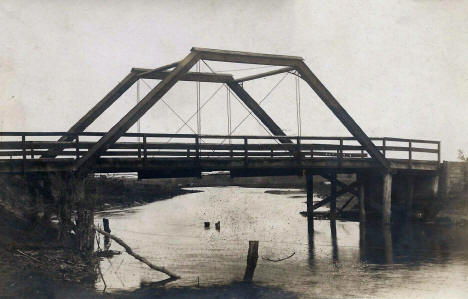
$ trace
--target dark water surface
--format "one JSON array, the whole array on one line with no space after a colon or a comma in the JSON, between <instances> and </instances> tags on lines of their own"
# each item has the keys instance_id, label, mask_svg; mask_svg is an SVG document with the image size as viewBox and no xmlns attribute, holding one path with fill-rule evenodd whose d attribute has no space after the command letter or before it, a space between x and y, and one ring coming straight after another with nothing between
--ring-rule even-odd
<instances>
[{"instance_id":1,"label":"dark water surface","mask_svg":"<svg viewBox=\"0 0 468 299\"><path fill-rule=\"evenodd\" d=\"M305 194L296 189L291 192L264 192L272 189L231 187L215 187L211 188L195 188L203 192L188 194L134 208L96 215L96 224L101 223L102 216L109 218L112 233L126 241L135 251L157 265L163 266L180 275L182 279L165 284L165 289L176 290L186 287L201 288L208 287L230 289L233 285L239 287L244 275L249 240L259 240L259 257L254 277L255 287L276 290L276 296L281 297L290 294L303 298L320 297L331 298L468 298L468 235L465 228L441 227L430 225L402 224L386 230L377 224L361 225L355 222L315 220L315 233L309 235L307 219L299 214L305 207ZM152 270L129 255L123 253L110 259L103 259L100 264L109 292L138 289L142 282L154 282L166 279L165 275ZM295 253L291 258L278 262L272 262L265 259L280 259L288 256ZM205 221L211 221L211 228L207 230L202 226ZM118 244L112 243L111 250L123 250ZM220 232L216 230L214 224L219 220L221 224ZM96 287L103 290L103 282L98 280ZM203 296L202 292L193 292L194 296ZM243 297L241 292L233 297Z\"/></svg>"}]
</instances>

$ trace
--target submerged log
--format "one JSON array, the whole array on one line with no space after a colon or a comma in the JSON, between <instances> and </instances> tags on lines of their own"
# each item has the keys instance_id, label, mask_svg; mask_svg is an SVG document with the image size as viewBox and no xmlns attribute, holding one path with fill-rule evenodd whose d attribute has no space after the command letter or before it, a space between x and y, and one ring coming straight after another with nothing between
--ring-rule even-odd
<instances>
[{"instance_id":1,"label":"submerged log","mask_svg":"<svg viewBox=\"0 0 468 299\"><path fill-rule=\"evenodd\" d=\"M152 269L163 273L171 277L172 278L177 279L181 277L175 274L163 267L157 266L148 261L147 259L141 256L134 252L133 251L123 240L115 236L110 234L99 228L95 226L93 226L94 229L101 234L110 238L116 242L124 248L128 254L132 256L136 259L146 264L147 265Z\"/></svg>"}]
</instances>

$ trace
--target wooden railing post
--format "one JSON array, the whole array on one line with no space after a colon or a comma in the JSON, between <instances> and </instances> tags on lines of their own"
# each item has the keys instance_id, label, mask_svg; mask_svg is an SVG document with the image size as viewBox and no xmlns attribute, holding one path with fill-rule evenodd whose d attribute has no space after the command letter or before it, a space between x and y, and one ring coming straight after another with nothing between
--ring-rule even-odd
<instances>
[{"instance_id":1,"label":"wooden railing post","mask_svg":"<svg viewBox=\"0 0 468 299\"><path fill-rule=\"evenodd\" d=\"M411 167L412 164L412 141L409 141L409 163Z\"/></svg>"},{"instance_id":2,"label":"wooden railing post","mask_svg":"<svg viewBox=\"0 0 468 299\"><path fill-rule=\"evenodd\" d=\"M383 154L385 158L386 156L386 138L384 137L382 142L383 148Z\"/></svg>"},{"instance_id":3,"label":"wooden railing post","mask_svg":"<svg viewBox=\"0 0 468 299\"><path fill-rule=\"evenodd\" d=\"M195 137L195 143L196 159L197 163L199 163L200 157L200 152L199 141L199 137L197 134Z\"/></svg>"},{"instance_id":4,"label":"wooden railing post","mask_svg":"<svg viewBox=\"0 0 468 299\"><path fill-rule=\"evenodd\" d=\"M22 137L22 155L23 153L22 158L22 171L24 175L25 169L25 162L27 157L26 156L26 136L24 134L20 137Z\"/></svg>"},{"instance_id":5,"label":"wooden railing post","mask_svg":"<svg viewBox=\"0 0 468 299\"><path fill-rule=\"evenodd\" d=\"M76 159L77 161L80 157L79 146L79 136L77 133L75 141L76 153Z\"/></svg>"},{"instance_id":6,"label":"wooden railing post","mask_svg":"<svg viewBox=\"0 0 468 299\"><path fill-rule=\"evenodd\" d=\"M248 139L246 138L244 138L244 164L247 165L248 153Z\"/></svg>"},{"instance_id":7,"label":"wooden railing post","mask_svg":"<svg viewBox=\"0 0 468 299\"><path fill-rule=\"evenodd\" d=\"M298 136L296 143L296 158L299 162L301 159L301 144L300 139Z\"/></svg>"},{"instance_id":8,"label":"wooden railing post","mask_svg":"<svg viewBox=\"0 0 468 299\"><path fill-rule=\"evenodd\" d=\"M343 148L344 142L343 138L340 138L339 141L340 141L339 152L339 159L341 165L341 161L343 160Z\"/></svg>"},{"instance_id":9,"label":"wooden railing post","mask_svg":"<svg viewBox=\"0 0 468 299\"><path fill-rule=\"evenodd\" d=\"M22 137L22 146L23 160L26 160L27 156L26 158L26 137L24 134L20 137Z\"/></svg>"},{"instance_id":10,"label":"wooden railing post","mask_svg":"<svg viewBox=\"0 0 468 299\"><path fill-rule=\"evenodd\" d=\"M437 159L439 165L441 161L441 144L439 140L437 143Z\"/></svg>"},{"instance_id":11,"label":"wooden railing post","mask_svg":"<svg viewBox=\"0 0 468 299\"><path fill-rule=\"evenodd\" d=\"M145 162L147 158L147 139L146 135L143 135L143 155Z\"/></svg>"}]
</instances>

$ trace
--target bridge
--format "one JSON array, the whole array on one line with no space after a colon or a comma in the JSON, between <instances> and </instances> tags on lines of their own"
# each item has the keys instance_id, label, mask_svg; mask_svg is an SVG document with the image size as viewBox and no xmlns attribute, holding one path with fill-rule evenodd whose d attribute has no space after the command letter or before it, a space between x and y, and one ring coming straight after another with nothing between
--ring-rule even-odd
<instances>
[{"instance_id":1,"label":"bridge","mask_svg":"<svg viewBox=\"0 0 468 299\"><path fill-rule=\"evenodd\" d=\"M251 176L305 175L308 196L307 203L307 213L313 225L313 211L329 202L331 216L336 217L336 197L349 192L359 199L361 221L365 219L370 202L379 202L381 206L381 217L384 223L390 223L392 202L392 177L397 176L404 177L410 187L407 191L407 197L412 198L414 190L414 178L437 178L440 162L440 141L386 137L369 137L359 126L309 68L301 57L196 48L192 48L189 54L182 60L154 69L133 68L127 76L87 113L66 132L0 132L0 174L54 175L64 181L65 191L79 197L76 186L90 173L137 172L140 178L201 177L201 172L220 171L229 171L232 177ZM238 98L269 134L264 136L247 136L233 135L231 128L228 135L178 134L144 133L128 133L129 129L179 81L209 82L224 85L232 95ZM242 86L245 82L276 75L288 72L306 82L349 132L352 137L288 136ZM141 79L161 80L156 86L107 132L85 132L87 128L132 86ZM207 61L276 66L275 70L239 78L226 74L200 72L200 61L208 66ZM324 177L331 181L331 195L317 204L312 199L314 174ZM336 176L341 173L357 174L358 181L350 185L339 181ZM199 91L197 106L197 114L200 109ZM198 62L197 71L190 71Z\"/></svg>"}]
</instances>

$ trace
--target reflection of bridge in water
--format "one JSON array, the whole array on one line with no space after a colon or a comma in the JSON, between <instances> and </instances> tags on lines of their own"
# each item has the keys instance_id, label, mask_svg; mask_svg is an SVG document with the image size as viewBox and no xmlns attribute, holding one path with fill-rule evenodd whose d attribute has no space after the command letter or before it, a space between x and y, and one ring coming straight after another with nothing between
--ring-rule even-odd
<instances>
[{"instance_id":1,"label":"reflection of bridge in water","mask_svg":"<svg viewBox=\"0 0 468 299\"><path fill-rule=\"evenodd\" d=\"M79 211L92 210L83 192L82 181L89 173L138 172L140 178L189 177L200 177L203 171L229 171L233 177L250 176L305 175L308 195L306 212L311 216L314 210L326 204L330 204L330 217L336 218L336 197L348 193L359 199L361 220L365 220L366 214L374 212L380 214L384 223L390 223L392 204L392 188L396 202L403 200L407 214L411 215L414 193L428 184L435 195L440 161L440 141L392 138L369 138L307 66L301 57L194 48L183 60L155 69L134 69L67 132L6 132L0 133L6 140L0 142L0 174L23 174L47 181L51 176L61 187L62 205L77 204ZM126 133L144 114L168 92L179 81L211 82L226 85L227 90L242 102L268 131L271 136L242 136L226 135ZM337 118L349 131L353 137L321 137L287 136L243 87L244 82L279 74L292 73L307 83ZM139 79L154 79L161 80L147 95L106 133L83 132L93 122ZM275 70L237 79L228 74L188 72L199 61L216 61L236 63L269 65L281 67ZM317 204L312 201L313 175L319 175L331 181L331 195ZM348 185L337 178L340 173L357 173L357 181ZM92 224L92 213L84 213L79 223L84 226ZM61 222L65 230L71 229L69 225L71 214L63 212ZM92 248L93 239L83 234L83 248ZM424 159L419 159L416 155L426 155ZM80 228L78 232L86 232L87 228ZM59 136L58 141L49 138Z\"/></svg>"}]
</instances>

